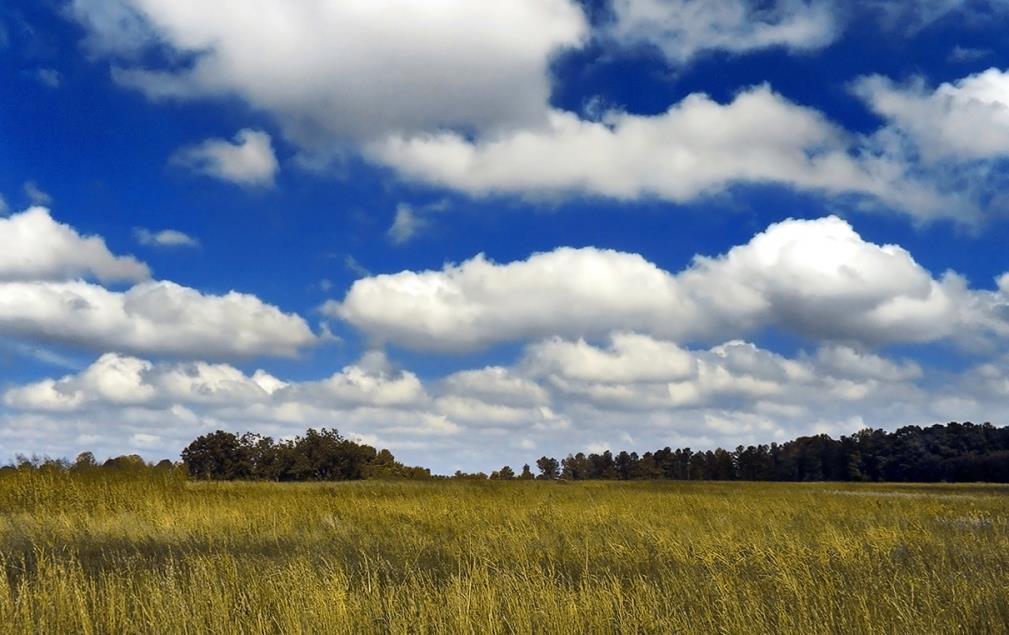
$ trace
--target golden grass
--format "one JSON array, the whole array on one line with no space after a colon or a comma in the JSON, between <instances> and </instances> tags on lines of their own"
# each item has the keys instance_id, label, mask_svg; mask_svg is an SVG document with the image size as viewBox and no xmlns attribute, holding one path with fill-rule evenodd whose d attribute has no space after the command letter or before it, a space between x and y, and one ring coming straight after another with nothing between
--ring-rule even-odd
<instances>
[{"instance_id":1,"label":"golden grass","mask_svg":"<svg viewBox=\"0 0 1009 635\"><path fill-rule=\"evenodd\" d=\"M22 472L0 474L0 624L2 632L29 633L952 633L1009 633L1009 488L990 486L908 486L720 483L366 482L326 484L189 483L170 474L132 476Z\"/></svg>"}]
</instances>

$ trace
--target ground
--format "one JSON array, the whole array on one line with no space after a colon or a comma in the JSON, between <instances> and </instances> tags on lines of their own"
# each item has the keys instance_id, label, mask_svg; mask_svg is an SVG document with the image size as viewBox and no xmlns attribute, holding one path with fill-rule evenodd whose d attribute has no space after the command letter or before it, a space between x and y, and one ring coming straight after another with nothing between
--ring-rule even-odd
<instances>
[{"instance_id":1,"label":"ground","mask_svg":"<svg viewBox=\"0 0 1009 635\"><path fill-rule=\"evenodd\" d=\"M82 475L29 471L0 473L0 553L7 576L0 576L0 624L13 633L370 633L761 633L989 633L1009 631L1009 487L981 485L881 485L640 482L362 482L325 484L193 483L168 471L143 475L109 475L98 470Z\"/></svg>"}]
</instances>

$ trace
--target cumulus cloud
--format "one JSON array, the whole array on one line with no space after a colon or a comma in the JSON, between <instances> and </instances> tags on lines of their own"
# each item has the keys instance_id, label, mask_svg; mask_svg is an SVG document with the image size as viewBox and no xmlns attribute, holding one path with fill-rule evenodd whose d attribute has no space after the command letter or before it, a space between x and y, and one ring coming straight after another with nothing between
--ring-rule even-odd
<instances>
[{"instance_id":1,"label":"cumulus cloud","mask_svg":"<svg viewBox=\"0 0 1009 635\"><path fill-rule=\"evenodd\" d=\"M547 126L506 132L474 139L452 132L392 137L370 144L366 152L373 160L391 166L408 179L437 184L479 196L496 193L542 196L576 193L630 200L651 196L681 203L743 183L775 183L834 194L849 193L868 195L922 219L946 216L963 219L972 213L970 205L941 194L907 177L902 164L876 155L855 153L851 138L816 111L792 103L764 85L745 90L723 105L703 94L693 93L660 115L644 116L611 111L600 121L587 121L569 112L551 111Z\"/></svg>"},{"instance_id":2,"label":"cumulus cloud","mask_svg":"<svg viewBox=\"0 0 1009 635\"><path fill-rule=\"evenodd\" d=\"M136 240L141 245L167 248L190 247L199 247L199 242L190 236L180 231L172 229L166 229L158 231L154 231L144 228L135 228L133 233Z\"/></svg>"},{"instance_id":3,"label":"cumulus cloud","mask_svg":"<svg viewBox=\"0 0 1009 635\"><path fill-rule=\"evenodd\" d=\"M275 175L279 167L272 145L270 136L265 132L248 129L243 129L236 134L233 141L222 139L208 139L197 145L180 149L170 159L171 163L214 178L247 186L268 186L273 184Z\"/></svg>"},{"instance_id":4,"label":"cumulus cloud","mask_svg":"<svg viewBox=\"0 0 1009 635\"><path fill-rule=\"evenodd\" d=\"M944 83L931 91L920 78L899 86L887 78L876 75L862 78L854 84L854 91L894 129L908 138L926 161L932 162L943 159L966 160L995 159L1009 157L1009 72L994 68L952 82Z\"/></svg>"},{"instance_id":5,"label":"cumulus cloud","mask_svg":"<svg viewBox=\"0 0 1009 635\"><path fill-rule=\"evenodd\" d=\"M422 350L472 350L498 342L554 336L594 338L615 330L630 330L679 341L715 341L775 327L819 341L828 340L876 345L891 342L929 342L949 338L980 347L1008 334L1009 276L994 290L971 290L963 278L951 272L935 278L898 245L876 245L862 239L848 223L834 216L815 220L786 220L771 227L719 257L699 256L681 273L666 272L638 255L609 250L560 248L516 262L497 264L482 256L436 271L407 271L358 279L341 302L331 301L322 307L325 314L345 320L375 339Z\"/></svg>"},{"instance_id":6,"label":"cumulus cloud","mask_svg":"<svg viewBox=\"0 0 1009 635\"><path fill-rule=\"evenodd\" d=\"M435 409L419 379L411 372L393 370L372 354L322 380L305 382L285 382L260 369L249 376L231 365L200 362L154 362L126 355L106 353L81 372L9 388L3 395L3 404L12 412L23 413L15 420L24 421L26 417L65 417L66 426L94 432L102 429L101 440L120 444L131 435L157 433L162 436L150 451L171 447L173 454L194 435L221 427L234 429L255 424L257 431L285 436L309 426L339 426L346 434L374 436L375 431L395 437L447 437L460 431L456 424ZM10 416L0 430L8 434L17 427ZM0 447L10 445L10 439L5 442L0 433ZM109 434L110 428L124 434Z\"/></svg>"},{"instance_id":7,"label":"cumulus cloud","mask_svg":"<svg viewBox=\"0 0 1009 635\"><path fill-rule=\"evenodd\" d=\"M860 204L907 213L919 221L945 217L972 224L980 218L984 197L947 179L935 188L910 157L887 151L830 123L817 111L791 103L766 87L751 88L726 105L694 93L657 116L615 112L587 119L551 107L550 63L560 51L584 45L592 35L581 5L573 0L449 0L437 9L408 0L379 3L345 3L317 0L296 4L270 1L251 9L239 0L219 1L211 12L192 0L72 0L71 12L88 30L87 46L93 54L113 57L115 80L156 100L237 98L274 118L286 139L299 148L298 164L320 170L348 152L359 152L371 162L392 168L402 177L476 195L495 193L528 197L590 195L631 201L651 196L682 203L741 184L777 184L832 196L856 195ZM679 64L706 50L745 51L781 46L797 52L825 46L837 35L839 8L824 0L714 0L619 0L613 7L614 19L596 35L626 44L653 43ZM277 166L266 134L245 129L234 142L213 139L180 152L175 160L214 177L247 184L270 184ZM389 236L399 242L416 233L417 209L400 215ZM161 66L144 67L139 60L170 60ZM145 56L152 49L171 54Z\"/></svg>"},{"instance_id":8,"label":"cumulus cloud","mask_svg":"<svg viewBox=\"0 0 1009 635\"><path fill-rule=\"evenodd\" d=\"M587 35L587 22L578 4L570 0L448 0L436 6L407 0L350 3L319 0L298 3L266 2L253 7L240 0L216 1L212 10L196 0L72 0L72 12L88 28L91 51L119 56L122 65L115 73L117 80L156 99L236 96L277 117L288 137L306 149L326 151L332 144L395 132L408 132L442 127L482 128L529 123L541 119L550 93L548 67L554 51L580 43ZM167 47L187 62L167 68L144 68L131 59L138 51L157 46Z\"/></svg>"},{"instance_id":9,"label":"cumulus cloud","mask_svg":"<svg viewBox=\"0 0 1009 635\"><path fill-rule=\"evenodd\" d=\"M113 255L100 236L83 236L70 226L55 221L45 207L33 207L25 211L0 220L0 281L31 280L61 280L80 277L97 279L103 281L140 281L151 277L147 266L133 258Z\"/></svg>"},{"instance_id":10,"label":"cumulus cloud","mask_svg":"<svg viewBox=\"0 0 1009 635\"><path fill-rule=\"evenodd\" d=\"M995 419L1008 414L1009 366L1001 357L954 375L925 374L917 364L842 345L832 345L786 357L736 339L707 348L693 348L639 333L614 332L597 344L575 339L550 338L529 344L513 365L464 370L426 383L409 370L398 369L381 353L372 351L323 380L285 381L265 371L248 374L230 365L201 362L155 362L119 354L105 354L81 372L10 387L2 394L5 411L0 411L0 448L10 453L29 448L67 454L86 448L118 452L141 448L146 455L173 455L195 436L218 428L286 436L310 426L335 426L349 436L392 447L404 458L450 472L460 468L485 470L507 462L517 466L543 453L561 455L597 444L640 451L669 445L699 448L785 440L804 433L849 433L867 425L893 427L950 418ZM142 436L151 442L143 449L134 441Z\"/></svg>"},{"instance_id":11,"label":"cumulus cloud","mask_svg":"<svg viewBox=\"0 0 1009 635\"><path fill-rule=\"evenodd\" d=\"M367 362L350 365L327 379L315 382L293 383L285 382L260 369L250 376L230 365L201 362L156 362L108 352L84 370L57 380L48 379L8 390L4 395L6 405L22 410L43 411L52 410L59 411L80 410L95 406L141 405L164 408L179 405L189 408L201 406L236 407L264 404L279 405L290 402L344 410L364 406L387 407L416 405L425 401L426 395L417 377L409 372L394 372L369 368Z\"/></svg>"},{"instance_id":12,"label":"cumulus cloud","mask_svg":"<svg viewBox=\"0 0 1009 635\"><path fill-rule=\"evenodd\" d=\"M658 47L670 62L681 65L702 52L719 50L735 53L778 47L800 52L818 49L831 44L840 32L839 18L833 3L824 1L786 0L759 3L747 0L616 0L613 4L614 22L607 28L607 34L622 44L646 44Z\"/></svg>"},{"instance_id":13,"label":"cumulus cloud","mask_svg":"<svg viewBox=\"0 0 1009 635\"><path fill-rule=\"evenodd\" d=\"M478 399L490 403L518 407L541 406L549 404L550 399L547 391L534 381L509 369L497 366L455 372L441 382L447 393Z\"/></svg>"},{"instance_id":14,"label":"cumulus cloud","mask_svg":"<svg viewBox=\"0 0 1009 635\"><path fill-rule=\"evenodd\" d=\"M151 281L148 267L134 258L112 255L101 236L83 236L72 227L56 222L45 208L36 207L0 220L0 336L55 343L92 350L214 356L294 355L317 339L301 316L285 313L251 295L232 291L223 295L211 295L167 281ZM107 288L90 280L139 282L124 291Z\"/></svg>"},{"instance_id":15,"label":"cumulus cloud","mask_svg":"<svg viewBox=\"0 0 1009 635\"><path fill-rule=\"evenodd\" d=\"M0 282L0 333L10 336L63 344L95 350L158 353L177 355L241 356L268 355L291 356L314 342L314 334L302 318L266 304L254 296L233 291L223 295L211 295L167 281L143 282L121 293L84 281L55 282L49 281Z\"/></svg>"}]
</instances>

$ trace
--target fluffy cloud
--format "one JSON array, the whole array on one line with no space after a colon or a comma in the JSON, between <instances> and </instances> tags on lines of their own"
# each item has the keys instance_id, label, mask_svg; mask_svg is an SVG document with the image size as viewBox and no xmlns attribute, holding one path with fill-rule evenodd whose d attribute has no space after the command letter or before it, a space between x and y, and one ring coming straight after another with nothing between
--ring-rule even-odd
<instances>
[{"instance_id":1,"label":"fluffy cloud","mask_svg":"<svg viewBox=\"0 0 1009 635\"><path fill-rule=\"evenodd\" d=\"M877 113L889 122L893 129L906 136L920 152L924 159L931 162L943 159L968 160L1006 158L1009 154L1009 73L994 68L949 83L944 83L934 90L930 90L920 78L905 85L897 85L892 80L879 76L864 77L855 83L854 90Z\"/></svg>"},{"instance_id":2,"label":"fluffy cloud","mask_svg":"<svg viewBox=\"0 0 1009 635\"><path fill-rule=\"evenodd\" d=\"M423 350L470 350L498 342L553 336L594 338L616 329L632 330L678 341L716 341L776 327L814 339L877 344L892 342L929 342L951 337L978 347L1009 332L1009 277L1004 278L996 291L970 290L962 278L949 272L937 280L899 246L867 243L843 219L829 217L816 220L788 220L771 226L748 242L716 258L697 256L691 266L676 275L663 270L638 255L591 248L561 248L508 264L496 264L481 256L440 270L373 276L356 281L341 302L330 301L322 308L326 314L349 322L373 338ZM633 346L633 339L619 345Z\"/></svg>"},{"instance_id":3,"label":"fluffy cloud","mask_svg":"<svg viewBox=\"0 0 1009 635\"><path fill-rule=\"evenodd\" d=\"M102 431L101 440L135 448L122 440L138 435L159 435L146 452L170 447L173 453L197 434L222 427L238 430L252 425L257 431L284 436L309 426L334 425L350 435L374 437L375 432L416 438L451 436L460 430L456 424L431 406L431 401L416 375L375 363L385 358L380 354L372 354L321 381L285 382L260 369L249 376L231 365L200 362L155 362L109 352L84 370L58 379L48 379L7 389L2 401L10 411L22 413L15 421L47 416L49 422L65 416L65 426L92 432ZM8 412L8 419L0 430L7 435L18 428ZM10 444L0 433L0 448Z\"/></svg>"},{"instance_id":4,"label":"fluffy cloud","mask_svg":"<svg viewBox=\"0 0 1009 635\"><path fill-rule=\"evenodd\" d=\"M233 292L222 295L211 295L167 281L149 281L149 268L137 260L112 254L100 236L82 236L70 226L55 222L46 209L37 207L0 220L0 336L26 339L36 342L53 342L94 350L210 356L294 355L317 340L301 316L287 314L251 295ZM88 281L92 278L102 281L143 281L122 292Z\"/></svg>"},{"instance_id":5,"label":"fluffy cloud","mask_svg":"<svg viewBox=\"0 0 1009 635\"><path fill-rule=\"evenodd\" d=\"M119 293L84 281L59 282L34 281L0 283L0 333L10 336L105 351L124 351L181 355L228 356L276 355L292 356L315 341L314 335L301 317L283 312L253 296L232 291L223 295L210 295L167 281L145 282Z\"/></svg>"},{"instance_id":6,"label":"fluffy cloud","mask_svg":"<svg viewBox=\"0 0 1009 635\"><path fill-rule=\"evenodd\" d=\"M442 381L445 392L451 395L464 396L480 400L484 402L515 407L543 406L549 404L550 399L546 390L533 380L502 367L488 367L481 369L468 370L456 372Z\"/></svg>"},{"instance_id":7,"label":"fluffy cloud","mask_svg":"<svg viewBox=\"0 0 1009 635\"><path fill-rule=\"evenodd\" d=\"M424 403L427 397L417 377L411 373L378 370L363 363L351 365L323 381L299 383L287 383L259 369L250 377L231 365L200 362L154 363L143 359L112 353L103 355L84 371L55 380L50 379L10 389L4 395L5 404L16 409L35 411L80 411L97 406L119 406L128 405L166 408L174 405L188 407L241 407L263 404L279 405L292 402L343 410L364 406L379 407L407 406Z\"/></svg>"},{"instance_id":8,"label":"fluffy cloud","mask_svg":"<svg viewBox=\"0 0 1009 635\"><path fill-rule=\"evenodd\" d=\"M551 111L547 126L472 139L450 131L409 137L396 136L371 144L366 152L376 161L393 167L406 178L441 185L476 195L503 193L526 195L588 194L628 200L651 196L678 202L721 191L737 183L777 183L835 194L850 193L869 195L921 218L964 215L966 206L907 179L901 164L873 155L855 155L845 134L816 111L793 104L763 85L742 92L727 104L717 103L704 94L692 94L661 115L645 116L611 112L600 121L587 121L567 112Z\"/></svg>"},{"instance_id":9,"label":"fluffy cloud","mask_svg":"<svg viewBox=\"0 0 1009 635\"><path fill-rule=\"evenodd\" d=\"M760 86L746 91L726 105L694 93L658 116L610 112L600 122L551 108L550 62L559 51L583 45L591 35L584 11L574 0L448 0L436 8L409 0L351 3L316 0L294 4L272 1L250 8L238 0L219 1L211 12L192 0L72 0L72 13L88 30L87 44L93 54L114 57L114 78L156 99L236 98L276 119L286 139L300 148L299 164L320 169L350 150L407 178L477 195L496 193L528 196L588 194L630 201L652 196L680 203L746 183L773 183L834 196L852 194L923 220L946 217L969 223L980 218L981 197L960 187L932 187L911 158L883 150L839 129L814 110L798 106ZM625 44L652 43L679 63L704 50L744 51L779 46L798 51L827 45L836 34L836 8L822 0L780 0L762 4L747 0L618 0L605 37ZM277 165L265 133L244 130L234 143L216 138L178 153L175 160L215 177L248 184L270 184ZM416 214L402 214L390 237L406 241ZM168 59L167 66L143 68L140 59ZM155 48L170 55L144 56Z\"/></svg>"},{"instance_id":10,"label":"fluffy cloud","mask_svg":"<svg viewBox=\"0 0 1009 635\"><path fill-rule=\"evenodd\" d=\"M127 65L138 51L164 45L186 61L182 66L156 69L128 66L117 69L116 78L156 99L236 96L279 119L288 137L306 149L323 150L334 142L369 138L391 132L409 132L442 127L482 128L528 123L542 118L550 89L548 66L553 52L582 42L588 27L580 7L572 0L444 0L436 5L408 0L385 0L378 2L262 2L252 6L240 0L215 1L212 9L195 0L73 0L72 11L89 29L92 52L117 55Z\"/></svg>"},{"instance_id":11,"label":"fluffy cloud","mask_svg":"<svg viewBox=\"0 0 1009 635\"><path fill-rule=\"evenodd\" d=\"M48 210L42 207L34 207L0 220L0 281L33 280L58 280L80 277L92 277L104 281L141 281L151 276L147 266L131 257L119 257L112 254L101 237L81 235L71 227L54 221Z\"/></svg>"},{"instance_id":12,"label":"fluffy cloud","mask_svg":"<svg viewBox=\"0 0 1009 635\"><path fill-rule=\"evenodd\" d=\"M602 381L623 383L643 381L669 381L687 377L695 371L695 358L672 342L659 341L647 336L633 333L616 333L611 338L610 348L606 350L599 349L581 340L574 342L554 338L534 344L527 351L525 364L528 371L538 375L549 374L582 381Z\"/></svg>"},{"instance_id":13,"label":"fluffy cloud","mask_svg":"<svg viewBox=\"0 0 1009 635\"><path fill-rule=\"evenodd\" d=\"M190 236L178 230L168 229L158 231L154 231L144 228L136 228L134 231L134 236L137 242L143 245L148 246L171 248L182 247L199 247L199 242Z\"/></svg>"},{"instance_id":14,"label":"fluffy cloud","mask_svg":"<svg viewBox=\"0 0 1009 635\"><path fill-rule=\"evenodd\" d=\"M559 455L597 445L641 450L670 445L701 447L784 440L804 433L849 433L866 425L893 427L951 418L984 420L1008 415L1009 365L999 358L956 375L929 377L913 362L890 358L835 344L789 358L737 340L698 350L638 333L616 332L599 344L554 338L529 344L514 365L464 370L425 384L412 372L397 369L380 353L372 352L321 381L286 382L262 370L249 375L229 365L198 362L157 362L116 354L105 354L81 372L6 389L0 414L0 447L9 453L31 448L67 454L87 448L110 452L141 451L148 456L173 455L196 435L219 428L287 436L310 426L336 426L348 436L391 447L405 458L443 470L488 469L506 462L519 465L544 453Z\"/></svg>"},{"instance_id":15,"label":"fluffy cloud","mask_svg":"<svg viewBox=\"0 0 1009 635\"><path fill-rule=\"evenodd\" d=\"M268 186L273 184L278 165L272 146L270 136L264 132L244 128L236 134L233 143L223 139L209 139L197 145L181 149L172 156L171 163L181 166L211 177L247 186Z\"/></svg>"},{"instance_id":16,"label":"fluffy cloud","mask_svg":"<svg viewBox=\"0 0 1009 635\"><path fill-rule=\"evenodd\" d=\"M750 0L616 0L613 4L614 21L607 31L610 36L624 44L642 43L657 46L672 63L680 64L705 51L721 50L735 53L777 47L800 51L808 51L824 47L834 40L840 30L835 8L827 1L783 0L759 4Z\"/></svg>"}]
</instances>

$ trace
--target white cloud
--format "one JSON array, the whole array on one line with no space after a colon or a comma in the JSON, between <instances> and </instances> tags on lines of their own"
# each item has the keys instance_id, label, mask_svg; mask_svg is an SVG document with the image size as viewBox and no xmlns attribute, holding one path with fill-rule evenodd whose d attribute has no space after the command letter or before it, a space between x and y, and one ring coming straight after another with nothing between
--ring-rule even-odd
<instances>
[{"instance_id":1,"label":"white cloud","mask_svg":"<svg viewBox=\"0 0 1009 635\"><path fill-rule=\"evenodd\" d=\"M944 217L975 224L987 206L983 191L919 170L914 158L887 151L875 141L846 133L814 110L791 103L765 87L751 88L726 105L694 93L657 116L610 112L599 121L552 109L550 65L558 51L582 46L591 36L584 12L575 0L444 0L437 8L410 0L362 3L315 0L294 4L271 0L251 9L239 0L223 0L210 11L194 0L73 0L71 11L88 29L87 47L95 54L114 57L113 77L155 99L238 99L276 119L286 140L299 147L296 163L321 170L350 151L396 171L402 177L476 195L566 196L587 194L631 201L650 196L682 203L741 184L774 184L836 196L855 195L859 204L907 213L919 222ZM744 51L783 46L794 51L824 47L837 35L840 8L825 0L710 0L619 0L614 7L615 20L596 35L631 44L650 41L678 63L706 50ZM235 143L214 139L179 153L175 160L216 177L248 184L271 184L277 165L265 133L244 130ZM399 213L389 238L403 243L417 233L418 209ZM139 65L145 50L169 52L167 66L148 68Z\"/></svg>"},{"instance_id":2,"label":"white cloud","mask_svg":"<svg viewBox=\"0 0 1009 635\"><path fill-rule=\"evenodd\" d=\"M999 159L1009 156L1009 71L991 68L930 90L920 78L901 86L879 75L861 78L854 85L854 90L875 112L888 121L892 129L907 137L927 162L944 159L965 160Z\"/></svg>"},{"instance_id":3,"label":"white cloud","mask_svg":"<svg viewBox=\"0 0 1009 635\"><path fill-rule=\"evenodd\" d=\"M260 2L254 8L241 0L221 0L210 7L195 0L73 0L72 11L89 29L91 51L127 57L145 48L164 46L189 62L165 70L132 66L116 70L116 79L154 98L240 97L258 110L271 113L280 121L287 137L309 150L328 151L336 143L394 132L410 132L440 127L483 128L532 122L541 118L550 93L548 66L554 51L580 43L588 33L585 17L577 4L569 0L443 0L436 5L408 0L388 0L381 2L341 2L326 0Z\"/></svg>"},{"instance_id":4,"label":"white cloud","mask_svg":"<svg viewBox=\"0 0 1009 635\"><path fill-rule=\"evenodd\" d=\"M45 207L33 207L25 211L0 220L0 281L25 280L65 280L79 277L94 278L104 281L139 281L149 278L150 272L147 266L131 257L113 256L100 236L83 236L70 226L56 222Z\"/></svg>"},{"instance_id":5,"label":"white cloud","mask_svg":"<svg viewBox=\"0 0 1009 635\"><path fill-rule=\"evenodd\" d=\"M317 340L301 316L289 314L250 295L232 291L223 295L211 295L167 281L151 281L149 268L135 258L112 255L101 236L82 236L73 227L55 222L45 208L36 207L0 220L0 336L38 342L51 342L94 350L212 356L294 355ZM141 282L124 291L113 290L87 280Z\"/></svg>"},{"instance_id":6,"label":"white cloud","mask_svg":"<svg viewBox=\"0 0 1009 635\"><path fill-rule=\"evenodd\" d=\"M587 121L569 112L551 111L547 126L488 135L474 140L450 131L411 136L395 136L370 144L366 152L373 160L393 167L406 178L440 185L478 196L497 193L539 196L586 194L628 200L651 196L682 203L742 183L776 183L833 194L852 193L874 197L921 219L947 216L969 221L970 206L907 179L903 165L878 156L854 153L850 137L814 110L791 103L764 85L741 92L728 104L719 104L703 94L693 93L661 115L648 116L611 112L600 121Z\"/></svg>"},{"instance_id":7,"label":"white cloud","mask_svg":"<svg viewBox=\"0 0 1009 635\"><path fill-rule=\"evenodd\" d=\"M170 162L214 178L247 186L268 186L273 184L275 175L279 167L272 145L270 136L265 132L248 129L243 129L236 134L233 141L221 139L208 139L197 145L180 149L171 158Z\"/></svg>"},{"instance_id":8,"label":"white cloud","mask_svg":"<svg viewBox=\"0 0 1009 635\"><path fill-rule=\"evenodd\" d=\"M322 309L327 315L343 319L375 339L423 350L472 350L498 342L553 336L595 338L620 328L678 341L716 341L776 327L816 340L830 340L873 345L890 342L928 342L951 338L972 346L985 346L1009 333L1009 276L993 291L971 290L962 278L950 272L936 279L900 246L866 243L844 220L832 217L809 221L791 220L780 222L718 258L697 256L691 266L676 275L661 269L638 255L591 248L560 248L506 264L496 264L481 256L437 271L405 272L359 279L340 302L330 301Z\"/></svg>"},{"instance_id":9,"label":"white cloud","mask_svg":"<svg viewBox=\"0 0 1009 635\"><path fill-rule=\"evenodd\" d=\"M131 451L140 435L157 436L143 451L145 455L173 456L196 435L217 429L252 430L282 438L312 426L337 426L345 435L392 447L402 458L450 472L459 469L487 469L506 463L518 466L544 453L560 456L596 443L615 449L646 450L668 445L701 448L786 440L805 433L850 433L866 425L889 427L951 419L997 420L1008 415L1009 365L1004 358L981 364L956 375L925 374L913 363L834 345L789 358L737 340L702 350L637 333L612 333L600 347L577 340L552 339L530 344L514 366L465 370L426 384L410 371L397 369L382 353L372 352L329 377L314 381L286 382L262 370L249 375L229 365L200 362L157 362L107 353L81 372L9 388L2 394L6 412L0 411L0 450L9 453L26 450L68 454L84 449L112 452ZM678 361L671 365L662 353L670 350Z\"/></svg>"},{"instance_id":10,"label":"white cloud","mask_svg":"<svg viewBox=\"0 0 1009 635\"><path fill-rule=\"evenodd\" d=\"M112 291L84 281L61 282L0 282L0 333L30 340L55 342L95 350L214 356L295 355L299 350L312 344L315 338L305 321L297 315L285 313L253 296L232 291L224 295L210 295L166 281L144 282L123 292Z\"/></svg>"},{"instance_id":11,"label":"white cloud","mask_svg":"<svg viewBox=\"0 0 1009 635\"><path fill-rule=\"evenodd\" d=\"M134 236L138 243L148 246L171 248L182 247L199 247L199 242L190 236L178 230L168 229L158 231L154 231L144 228L136 228L134 231Z\"/></svg>"},{"instance_id":12,"label":"white cloud","mask_svg":"<svg viewBox=\"0 0 1009 635\"><path fill-rule=\"evenodd\" d=\"M142 406L162 409L171 407L231 409L259 406L257 410L261 415L272 408L280 419L286 406L348 410L360 408L405 408L426 404L428 397L418 378L412 373L370 368L367 357L324 380L299 383L285 382L260 369L250 376L230 365L201 362L170 362L158 363L113 353L103 355L85 370L56 380L48 379L7 390L3 397L6 406L27 411L81 411L91 408L113 406Z\"/></svg>"},{"instance_id":13,"label":"white cloud","mask_svg":"<svg viewBox=\"0 0 1009 635\"><path fill-rule=\"evenodd\" d=\"M695 372L695 360L691 355L672 342L658 341L647 336L633 333L616 333L611 336L610 348L604 351L581 340L572 342L556 338L545 340L533 345L527 350L525 362L529 371L535 374L558 374L567 378L585 381L603 381L623 383L641 381L669 381L687 377Z\"/></svg>"},{"instance_id":14,"label":"white cloud","mask_svg":"<svg viewBox=\"0 0 1009 635\"><path fill-rule=\"evenodd\" d=\"M479 369L459 371L445 378L442 382L444 389L448 393L477 399L496 404L520 407L540 406L549 404L549 395L540 385L530 379L503 367L494 366Z\"/></svg>"},{"instance_id":15,"label":"white cloud","mask_svg":"<svg viewBox=\"0 0 1009 635\"><path fill-rule=\"evenodd\" d=\"M615 0L613 4L614 22L607 30L607 34L622 44L647 44L657 46L671 63L683 64L699 53L718 50L739 53L776 47L799 51L809 51L828 46L839 34L841 25L831 2L812 0L781 0L759 3L748 0Z\"/></svg>"}]
</instances>

